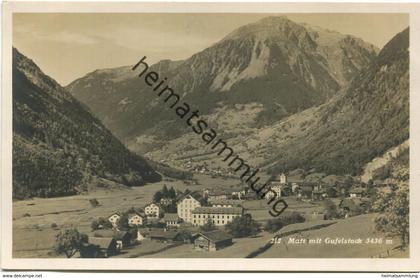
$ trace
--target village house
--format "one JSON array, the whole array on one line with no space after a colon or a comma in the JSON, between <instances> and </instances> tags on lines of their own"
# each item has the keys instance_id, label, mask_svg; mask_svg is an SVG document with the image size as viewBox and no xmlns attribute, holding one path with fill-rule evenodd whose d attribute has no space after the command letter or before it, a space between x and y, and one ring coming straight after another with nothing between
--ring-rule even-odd
<instances>
[{"instance_id":1,"label":"village house","mask_svg":"<svg viewBox=\"0 0 420 278\"><path fill-rule=\"evenodd\" d=\"M222 226L233 221L234 218L239 217L243 215L243 207L198 207L192 211L193 219L192 225L201 226L207 223L209 218L217 226Z\"/></svg>"},{"instance_id":2,"label":"village house","mask_svg":"<svg viewBox=\"0 0 420 278\"><path fill-rule=\"evenodd\" d=\"M145 215L149 218L159 218L160 209L159 205L158 205L154 203L147 204L144 208Z\"/></svg>"},{"instance_id":3,"label":"village house","mask_svg":"<svg viewBox=\"0 0 420 278\"><path fill-rule=\"evenodd\" d=\"M126 231L119 231L113 230L107 229L109 230L98 230L94 232L93 237L100 238L111 238L115 239L116 243L116 247L118 251L132 244L131 237L131 235Z\"/></svg>"},{"instance_id":4,"label":"village house","mask_svg":"<svg viewBox=\"0 0 420 278\"><path fill-rule=\"evenodd\" d=\"M112 214L108 217L109 222L111 223L113 227L117 227L120 219L121 218L121 214L117 212Z\"/></svg>"},{"instance_id":5,"label":"village house","mask_svg":"<svg viewBox=\"0 0 420 278\"><path fill-rule=\"evenodd\" d=\"M228 234L224 232L216 230L217 231L203 232L199 233L198 236L194 241L194 248L197 250L211 251L215 251L233 244L232 238L233 237Z\"/></svg>"},{"instance_id":6,"label":"village house","mask_svg":"<svg viewBox=\"0 0 420 278\"><path fill-rule=\"evenodd\" d=\"M237 189L232 189L230 193L231 193L231 198L240 200L245 196L247 192L247 188L239 188Z\"/></svg>"},{"instance_id":7,"label":"village house","mask_svg":"<svg viewBox=\"0 0 420 278\"><path fill-rule=\"evenodd\" d=\"M179 217L177 213L165 213L163 220L166 225L166 227L179 227L180 225L180 221Z\"/></svg>"},{"instance_id":8,"label":"village house","mask_svg":"<svg viewBox=\"0 0 420 278\"><path fill-rule=\"evenodd\" d=\"M264 194L264 198L268 200L272 199L276 199L282 196L282 185L278 184L275 184L270 187L271 190Z\"/></svg>"},{"instance_id":9,"label":"village house","mask_svg":"<svg viewBox=\"0 0 420 278\"><path fill-rule=\"evenodd\" d=\"M349 195L352 198L361 198L365 196L365 191L366 193L365 189L364 189L360 187L355 187L351 189L350 188Z\"/></svg>"},{"instance_id":10,"label":"village house","mask_svg":"<svg viewBox=\"0 0 420 278\"><path fill-rule=\"evenodd\" d=\"M209 202L216 200L223 200L231 198L231 194L224 190L212 190L208 192L207 197L207 198Z\"/></svg>"},{"instance_id":11,"label":"village house","mask_svg":"<svg viewBox=\"0 0 420 278\"><path fill-rule=\"evenodd\" d=\"M312 199L312 197L313 187L309 185L302 185L304 186L300 187L298 194L298 197L302 198L300 199L304 199L308 200Z\"/></svg>"},{"instance_id":12,"label":"village house","mask_svg":"<svg viewBox=\"0 0 420 278\"><path fill-rule=\"evenodd\" d=\"M132 227L135 226L141 226L145 223L146 219L146 217L144 214L140 213L131 213L127 215L128 221L128 225Z\"/></svg>"},{"instance_id":13,"label":"village house","mask_svg":"<svg viewBox=\"0 0 420 278\"><path fill-rule=\"evenodd\" d=\"M187 194L180 199L177 204L177 213L180 218L186 222L191 223L193 219L192 215L192 211L196 208L201 206L201 204L198 198L194 198L191 194Z\"/></svg>"},{"instance_id":14,"label":"village house","mask_svg":"<svg viewBox=\"0 0 420 278\"><path fill-rule=\"evenodd\" d=\"M153 229L153 231L150 231L149 236L151 240L168 243L169 242L182 241L180 234L180 232L172 230L157 229Z\"/></svg>"},{"instance_id":15,"label":"village house","mask_svg":"<svg viewBox=\"0 0 420 278\"><path fill-rule=\"evenodd\" d=\"M159 203L160 203L160 205L164 206L168 206L172 204L173 202L173 200L169 198L162 198Z\"/></svg>"},{"instance_id":16,"label":"village house","mask_svg":"<svg viewBox=\"0 0 420 278\"><path fill-rule=\"evenodd\" d=\"M326 191L325 189L315 188L314 189L312 192L312 200L324 200L326 196L327 196Z\"/></svg>"},{"instance_id":17,"label":"village house","mask_svg":"<svg viewBox=\"0 0 420 278\"><path fill-rule=\"evenodd\" d=\"M296 182L292 183L291 186L292 194L297 194L299 190L300 186L300 184Z\"/></svg>"},{"instance_id":18,"label":"village house","mask_svg":"<svg viewBox=\"0 0 420 278\"><path fill-rule=\"evenodd\" d=\"M89 237L88 239L88 243L83 245L80 251L80 254L82 258L107 258L111 256L115 255L118 253L117 248L117 244L114 238L110 237L106 238L98 237Z\"/></svg>"},{"instance_id":19,"label":"village house","mask_svg":"<svg viewBox=\"0 0 420 278\"><path fill-rule=\"evenodd\" d=\"M279 175L279 183L282 184L286 184L287 182L287 176L283 173Z\"/></svg>"}]
</instances>

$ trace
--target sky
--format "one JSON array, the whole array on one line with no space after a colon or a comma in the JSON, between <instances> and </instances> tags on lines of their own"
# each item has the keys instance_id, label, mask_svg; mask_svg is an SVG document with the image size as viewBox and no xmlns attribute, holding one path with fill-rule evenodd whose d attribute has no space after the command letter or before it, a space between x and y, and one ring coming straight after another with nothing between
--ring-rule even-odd
<instances>
[{"instance_id":1,"label":"sky","mask_svg":"<svg viewBox=\"0 0 420 278\"><path fill-rule=\"evenodd\" d=\"M48 75L55 79L62 85L66 85L78 78L97 69L110 68L135 64L142 56L147 56L147 60L151 63L164 59L178 60L185 59L219 41L225 36L240 26L254 22L266 16L286 15L290 19L296 22L306 23L342 33L356 36L380 48L396 34L406 28L409 24L409 19L407 14L390 13L386 14L317 14L313 13L303 14L231 14L225 13L203 14L191 13L139 14L116 13L110 14L90 13L19 13L13 15L13 44L18 50L31 59Z\"/></svg>"}]
</instances>

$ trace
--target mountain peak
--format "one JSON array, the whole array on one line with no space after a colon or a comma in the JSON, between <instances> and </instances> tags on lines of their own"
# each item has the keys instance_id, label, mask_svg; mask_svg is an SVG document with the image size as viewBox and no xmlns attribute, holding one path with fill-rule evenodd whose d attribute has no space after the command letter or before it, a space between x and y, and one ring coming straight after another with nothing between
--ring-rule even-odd
<instances>
[{"instance_id":1,"label":"mountain peak","mask_svg":"<svg viewBox=\"0 0 420 278\"><path fill-rule=\"evenodd\" d=\"M242 37L252 36L262 38L262 39L272 37L281 37L285 39L289 38L291 33L294 33L294 35L298 35L301 33L307 31L302 26L292 21L285 16L272 16L263 18L256 22L245 25L235 30L225 37L225 39L234 39Z\"/></svg>"}]
</instances>

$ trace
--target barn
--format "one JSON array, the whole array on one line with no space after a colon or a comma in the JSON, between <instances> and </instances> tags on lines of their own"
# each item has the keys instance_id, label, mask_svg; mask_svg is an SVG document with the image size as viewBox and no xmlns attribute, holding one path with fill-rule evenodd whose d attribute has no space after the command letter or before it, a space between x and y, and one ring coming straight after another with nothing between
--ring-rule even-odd
<instances>
[{"instance_id":1,"label":"barn","mask_svg":"<svg viewBox=\"0 0 420 278\"><path fill-rule=\"evenodd\" d=\"M233 237L228 234L224 232L217 230L216 231L204 232L199 233L196 238L194 242L194 248L198 250L211 251L215 251L233 244L232 238Z\"/></svg>"}]
</instances>

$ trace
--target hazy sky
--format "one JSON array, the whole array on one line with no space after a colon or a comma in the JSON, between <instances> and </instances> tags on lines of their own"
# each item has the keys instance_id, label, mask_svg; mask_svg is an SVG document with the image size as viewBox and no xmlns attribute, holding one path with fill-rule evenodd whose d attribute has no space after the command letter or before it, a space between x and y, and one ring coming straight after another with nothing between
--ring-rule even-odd
<instances>
[{"instance_id":1,"label":"hazy sky","mask_svg":"<svg viewBox=\"0 0 420 278\"><path fill-rule=\"evenodd\" d=\"M163 59L184 59L218 41L238 27L258 20L267 16L280 14L135 14L93 14L71 13L63 14L28 13L13 15L13 45L30 58L46 73L63 85L68 83L98 68L108 68L135 64L140 57L147 56L150 63ZM381 48L388 40L408 26L408 14L335 14L285 14L293 21L302 22L356 36Z\"/></svg>"}]
</instances>

